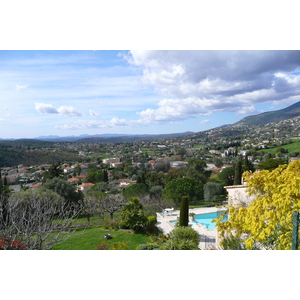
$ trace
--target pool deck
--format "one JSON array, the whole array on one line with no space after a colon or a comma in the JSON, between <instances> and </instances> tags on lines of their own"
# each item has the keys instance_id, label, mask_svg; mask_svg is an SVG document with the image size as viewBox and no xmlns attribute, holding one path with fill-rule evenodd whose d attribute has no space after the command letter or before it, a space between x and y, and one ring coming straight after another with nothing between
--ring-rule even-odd
<instances>
[{"instance_id":1,"label":"pool deck","mask_svg":"<svg viewBox=\"0 0 300 300\"><path fill-rule=\"evenodd\" d=\"M216 229L209 230L200 224L197 224L191 228L195 229L200 235L199 248L202 250L215 248L216 233ZM173 211L167 215L163 213L157 213L157 227L165 234L167 234L173 230L174 226L171 225L170 221L176 221L179 216L179 210L175 210L177 211ZM193 212L194 214L210 213L224 210L222 208L210 207L205 207L203 208L199 208L189 209L189 213Z\"/></svg>"}]
</instances>

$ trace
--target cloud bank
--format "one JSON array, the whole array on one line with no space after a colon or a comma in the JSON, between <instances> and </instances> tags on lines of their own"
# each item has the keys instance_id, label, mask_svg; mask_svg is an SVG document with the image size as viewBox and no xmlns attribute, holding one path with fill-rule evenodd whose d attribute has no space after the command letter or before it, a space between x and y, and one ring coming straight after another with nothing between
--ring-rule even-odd
<instances>
[{"instance_id":1,"label":"cloud bank","mask_svg":"<svg viewBox=\"0 0 300 300\"><path fill-rule=\"evenodd\" d=\"M135 112L137 119L127 119L114 117L109 120L80 120L71 124L60 125L56 128L65 129L105 128L131 126L130 127L166 124L179 124L185 120L207 116L211 116L215 113L222 112L232 112L238 115L247 115L263 112L256 106L265 103L281 104L285 106L290 105L300 100L300 51L229 51L131 51L122 57L136 70L140 77L137 81L145 90L152 90L161 98L153 105L149 105ZM57 114L69 117L80 117L84 115L72 106L63 106L56 108L50 104L36 103L36 110L42 114ZM124 109L133 110L133 103L126 105L121 100L119 110ZM129 86L134 91L137 86L129 84L135 76L122 83L124 87ZM93 118L99 118L99 114L93 110L89 110L89 116ZM103 83L103 79L99 78L88 83ZM210 122L206 117L204 121L199 120L199 124L205 124ZM110 79L106 79L104 86L109 86ZM139 102L143 103L142 95ZM113 90L117 87L113 84ZM109 94L114 92L109 90Z\"/></svg>"},{"instance_id":2,"label":"cloud bank","mask_svg":"<svg viewBox=\"0 0 300 300\"><path fill-rule=\"evenodd\" d=\"M131 51L127 59L130 64L143 68L143 82L154 87L155 91L166 98L158 102L158 109L147 109L138 113L142 118L154 121L171 121L196 117L204 115L210 115L215 112L235 112L241 114L253 114L259 112L254 105L271 101L275 103L282 101L287 105L297 101L300 94L300 51Z\"/></svg>"}]
</instances>

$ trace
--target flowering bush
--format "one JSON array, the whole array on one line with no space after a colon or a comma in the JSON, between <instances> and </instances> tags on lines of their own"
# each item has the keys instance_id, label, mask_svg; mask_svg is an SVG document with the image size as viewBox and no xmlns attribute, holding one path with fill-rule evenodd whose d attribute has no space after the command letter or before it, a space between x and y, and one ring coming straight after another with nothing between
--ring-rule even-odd
<instances>
[{"instance_id":1,"label":"flowering bush","mask_svg":"<svg viewBox=\"0 0 300 300\"><path fill-rule=\"evenodd\" d=\"M20 242L15 240L14 241L10 241L8 238L4 238L0 237L0 250L24 250L26 249L24 245Z\"/></svg>"}]
</instances>

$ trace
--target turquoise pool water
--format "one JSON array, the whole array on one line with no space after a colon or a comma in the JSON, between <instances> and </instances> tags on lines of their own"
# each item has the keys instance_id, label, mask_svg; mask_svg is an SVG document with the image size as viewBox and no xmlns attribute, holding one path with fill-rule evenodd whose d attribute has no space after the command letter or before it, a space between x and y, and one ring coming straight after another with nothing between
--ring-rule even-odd
<instances>
[{"instance_id":1,"label":"turquoise pool water","mask_svg":"<svg viewBox=\"0 0 300 300\"><path fill-rule=\"evenodd\" d=\"M195 223L199 223L202 225L206 228L210 230L211 229L215 229L215 223L211 221L219 216L217 215L223 212L211 212L213 213L198 214L194 216L194 221L190 221L189 224L193 227L198 225ZM177 221L170 221L170 223L174 226L179 221L175 220ZM227 219L226 217L224 221L228 220Z\"/></svg>"}]
</instances>

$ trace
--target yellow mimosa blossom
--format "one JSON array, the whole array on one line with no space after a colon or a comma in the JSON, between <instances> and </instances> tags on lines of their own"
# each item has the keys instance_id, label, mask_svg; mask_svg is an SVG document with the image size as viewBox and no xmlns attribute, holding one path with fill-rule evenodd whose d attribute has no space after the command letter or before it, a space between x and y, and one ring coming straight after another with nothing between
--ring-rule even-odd
<instances>
[{"instance_id":1,"label":"yellow mimosa blossom","mask_svg":"<svg viewBox=\"0 0 300 300\"><path fill-rule=\"evenodd\" d=\"M255 196L254 200L246 207L238 207L228 206L229 217L227 222L217 221L217 229L221 238L233 232L236 237L240 236L244 243L247 249L253 249L254 245L259 245L263 248L268 249L291 249L293 211L300 211L300 161L294 161L287 165L282 165L272 171L268 171L264 170L256 173L246 172L242 175L247 182L248 192L249 196Z\"/></svg>"}]
</instances>

